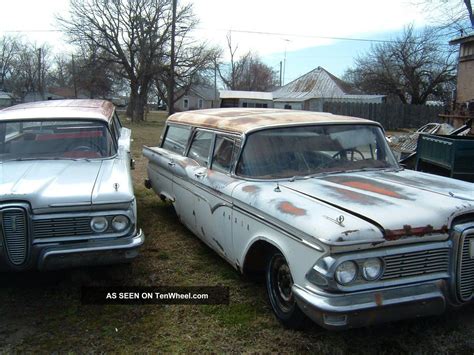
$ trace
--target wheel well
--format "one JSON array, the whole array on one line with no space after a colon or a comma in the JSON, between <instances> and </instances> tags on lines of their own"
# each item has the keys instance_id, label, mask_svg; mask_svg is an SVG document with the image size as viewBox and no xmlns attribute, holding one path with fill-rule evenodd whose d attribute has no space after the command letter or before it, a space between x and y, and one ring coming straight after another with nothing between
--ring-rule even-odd
<instances>
[{"instance_id":1,"label":"wheel well","mask_svg":"<svg viewBox=\"0 0 474 355\"><path fill-rule=\"evenodd\" d=\"M266 241L262 240L258 240L251 246L246 255L245 258L243 270L244 275L249 276L263 276L265 272L266 264L269 256L279 249L272 244Z\"/></svg>"}]
</instances>

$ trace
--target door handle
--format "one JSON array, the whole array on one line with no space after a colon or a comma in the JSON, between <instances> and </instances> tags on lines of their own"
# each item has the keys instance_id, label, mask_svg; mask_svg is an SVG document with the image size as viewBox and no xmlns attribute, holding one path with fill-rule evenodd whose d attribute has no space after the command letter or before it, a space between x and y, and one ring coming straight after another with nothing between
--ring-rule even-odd
<instances>
[{"instance_id":1,"label":"door handle","mask_svg":"<svg viewBox=\"0 0 474 355\"><path fill-rule=\"evenodd\" d=\"M195 177L199 178L203 178L205 175L205 173L203 172L197 172L193 175L195 175Z\"/></svg>"},{"instance_id":2,"label":"door handle","mask_svg":"<svg viewBox=\"0 0 474 355\"><path fill-rule=\"evenodd\" d=\"M172 167L176 165L173 161L169 161L168 164L171 168Z\"/></svg>"}]
</instances>

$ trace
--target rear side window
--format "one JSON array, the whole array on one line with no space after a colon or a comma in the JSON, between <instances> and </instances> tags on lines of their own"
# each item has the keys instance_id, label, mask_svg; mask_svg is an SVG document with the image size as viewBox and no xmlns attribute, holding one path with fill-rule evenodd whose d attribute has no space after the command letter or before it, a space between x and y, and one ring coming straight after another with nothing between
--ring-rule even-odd
<instances>
[{"instance_id":1,"label":"rear side window","mask_svg":"<svg viewBox=\"0 0 474 355\"><path fill-rule=\"evenodd\" d=\"M196 161L201 166L207 167L209 163L209 156L213 135L213 133L204 131L197 131L192 142L189 150L188 157Z\"/></svg>"},{"instance_id":2,"label":"rear side window","mask_svg":"<svg viewBox=\"0 0 474 355\"><path fill-rule=\"evenodd\" d=\"M221 136L217 136L214 151L212 162L212 169L221 172L226 173L230 172L230 168L231 168L234 149L235 143L233 139L226 137Z\"/></svg>"},{"instance_id":3,"label":"rear side window","mask_svg":"<svg viewBox=\"0 0 474 355\"><path fill-rule=\"evenodd\" d=\"M162 148L169 150L178 154L183 154L186 147L190 132L190 128L185 126L168 126L167 132L162 145Z\"/></svg>"}]
</instances>

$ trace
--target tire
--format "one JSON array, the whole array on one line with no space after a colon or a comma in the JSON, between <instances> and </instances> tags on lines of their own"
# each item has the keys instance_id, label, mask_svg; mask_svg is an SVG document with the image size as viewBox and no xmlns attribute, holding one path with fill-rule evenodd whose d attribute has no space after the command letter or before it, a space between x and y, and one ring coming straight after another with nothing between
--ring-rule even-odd
<instances>
[{"instance_id":1,"label":"tire","mask_svg":"<svg viewBox=\"0 0 474 355\"><path fill-rule=\"evenodd\" d=\"M301 310L296 303L294 296L291 290L293 282L290 270L287 262L283 255L279 251L275 251L268 259L265 276L266 286L269 299L271 305L274 313L279 321L287 328L291 329L300 330L306 328L310 323L309 319Z\"/></svg>"}]
</instances>

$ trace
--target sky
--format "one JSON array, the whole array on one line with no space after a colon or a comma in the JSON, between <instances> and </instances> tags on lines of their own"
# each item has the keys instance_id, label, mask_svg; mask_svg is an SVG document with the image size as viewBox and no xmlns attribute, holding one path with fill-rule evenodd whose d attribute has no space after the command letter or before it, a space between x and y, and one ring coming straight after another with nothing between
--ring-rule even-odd
<instances>
[{"instance_id":1,"label":"sky","mask_svg":"<svg viewBox=\"0 0 474 355\"><path fill-rule=\"evenodd\" d=\"M200 21L194 34L197 40L204 40L213 45L220 45L224 50L224 54L228 58L226 35L231 32L232 42L238 46L237 56L251 50L260 56L264 62L279 72L281 61L284 68L284 84L319 66L340 77L348 67L352 66L355 58L367 51L374 42L342 39L386 40L398 34L406 26L410 24L421 27L427 24L429 20L421 7L417 7L414 0L290 0L178 0L178 6L192 1L195 14ZM69 0L3 0L0 15L0 36L7 34L17 34L39 44L48 43L58 52L72 52L72 49L57 28L55 15L67 15Z\"/></svg>"}]
</instances>

